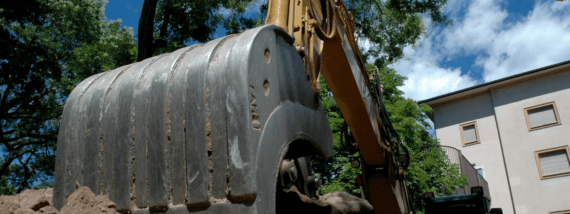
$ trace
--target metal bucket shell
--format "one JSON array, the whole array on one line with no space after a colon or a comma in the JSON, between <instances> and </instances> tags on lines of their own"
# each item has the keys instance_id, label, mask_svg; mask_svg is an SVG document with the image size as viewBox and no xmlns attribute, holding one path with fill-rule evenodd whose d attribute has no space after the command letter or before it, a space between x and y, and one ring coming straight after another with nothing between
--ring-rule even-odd
<instances>
[{"instance_id":1,"label":"metal bucket shell","mask_svg":"<svg viewBox=\"0 0 570 214\"><path fill-rule=\"evenodd\" d=\"M301 141L304 149L294 152L300 155L317 154L327 158L333 153L332 134L318 97L313 92L301 58L293 46L291 38L283 29L273 25L268 25L201 44L183 48L171 53L158 56L89 77L78 85L68 97L61 120L57 146L56 168L53 205L59 210L64 206L66 198L80 186L88 186L96 195L105 194L117 205L116 210L125 213L147 213L152 212L185 213L200 211L211 213L274 213L276 181L279 165L291 143Z\"/></svg>"}]
</instances>

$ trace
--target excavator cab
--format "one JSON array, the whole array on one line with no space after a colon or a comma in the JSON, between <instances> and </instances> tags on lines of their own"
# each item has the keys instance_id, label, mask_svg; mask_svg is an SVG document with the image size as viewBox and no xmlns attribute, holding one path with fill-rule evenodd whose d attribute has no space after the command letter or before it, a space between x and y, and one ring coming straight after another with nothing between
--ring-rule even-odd
<instances>
[{"instance_id":1,"label":"excavator cab","mask_svg":"<svg viewBox=\"0 0 570 214\"><path fill-rule=\"evenodd\" d=\"M446 196L435 197L434 192L428 192L424 193L422 198L424 202L425 206L425 214L452 214L456 213L469 214L501 214L503 213L501 208L490 208L490 198L487 197L484 192L484 188L480 186L475 186L471 188L471 194L466 194Z\"/></svg>"}]
</instances>

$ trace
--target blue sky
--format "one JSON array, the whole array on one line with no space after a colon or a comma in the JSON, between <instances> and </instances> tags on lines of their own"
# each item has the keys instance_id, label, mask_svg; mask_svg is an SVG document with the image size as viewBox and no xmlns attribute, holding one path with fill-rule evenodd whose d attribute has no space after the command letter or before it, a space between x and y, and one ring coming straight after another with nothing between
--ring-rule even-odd
<instances>
[{"instance_id":1,"label":"blue sky","mask_svg":"<svg viewBox=\"0 0 570 214\"><path fill-rule=\"evenodd\" d=\"M143 4L144 0L115 0L113 1L109 1L105 7L105 14L108 20L116 20L121 19L123 27L131 27L136 37L138 28L138 22L140 18L141 11ZM250 4L246 9L246 14L254 17L260 15L258 11L259 6L264 0L254 0L255 4ZM221 37L227 35L221 24L216 31L215 37ZM230 11L228 10L223 10L220 12L224 15L228 15ZM185 45L191 45L196 42L190 42Z\"/></svg>"},{"instance_id":2,"label":"blue sky","mask_svg":"<svg viewBox=\"0 0 570 214\"><path fill-rule=\"evenodd\" d=\"M559 2L554 0L533 1L529 0L508 1L502 0L449 0L445 11L454 22L453 26L446 28L434 26L425 18L424 23L428 26L427 37L422 39L421 46L404 48L407 59L390 66L399 73L409 78L401 89L405 92L405 96L417 100L421 100L501 78L563 61L570 60L570 1ZM106 7L106 17L111 20L122 19L124 27L132 27L136 36L139 15L143 0L120 1L115 0L108 3ZM224 32L220 30L216 36L223 36Z\"/></svg>"},{"instance_id":3,"label":"blue sky","mask_svg":"<svg viewBox=\"0 0 570 214\"><path fill-rule=\"evenodd\" d=\"M409 47L405 49L405 54L410 58L390 66L409 78L402 88L407 97L419 100L425 99L534 69L564 61L570 60L570 2L544 1L512 1L490 0L458 1L451 0L447 5L446 13L453 19L454 23L450 28L433 27L429 21L425 22L428 27L428 38L422 39L422 46L415 48Z\"/></svg>"}]
</instances>

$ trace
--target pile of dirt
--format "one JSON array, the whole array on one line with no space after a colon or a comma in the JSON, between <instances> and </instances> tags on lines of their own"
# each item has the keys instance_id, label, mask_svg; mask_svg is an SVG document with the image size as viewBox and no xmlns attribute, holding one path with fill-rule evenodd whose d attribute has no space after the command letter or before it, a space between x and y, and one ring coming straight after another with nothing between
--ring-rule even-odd
<instances>
[{"instance_id":1,"label":"pile of dirt","mask_svg":"<svg viewBox=\"0 0 570 214\"><path fill-rule=\"evenodd\" d=\"M352 195L346 192L340 191L335 192L326 194L320 197L319 200L323 202L332 206L333 210L332 214L343 214L370 213L374 213L372 205L367 201L361 198Z\"/></svg>"},{"instance_id":2,"label":"pile of dirt","mask_svg":"<svg viewBox=\"0 0 570 214\"><path fill-rule=\"evenodd\" d=\"M103 213L112 214L118 214L115 210L116 205L107 198L109 197L101 195L96 197L87 187L81 187L68 197L68 198L64 207L63 207L59 213L52 205L52 189L26 190L19 194L14 196L0 196L0 213L13 214L33 214L37 213L46 214L72 214L76 213L95 214Z\"/></svg>"},{"instance_id":3,"label":"pile of dirt","mask_svg":"<svg viewBox=\"0 0 570 214\"><path fill-rule=\"evenodd\" d=\"M58 212L55 208L51 206L52 198L52 189L42 189L38 190L26 190L17 195L13 196L0 196L0 212L10 214L29 214L36 213L53 214L57 214Z\"/></svg>"},{"instance_id":4,"label":"pile of dirt","mask_svg":"<svg viewBox=\"0 0 570 214\"><path fill-rule=\"evenodd\" d=\"M11 196L0 196L0 213L13 214L73 214L77 213L88 214L97 214L101 213L110 214L118 214L115 210L116 204L110 201L107 196L102 195L96 196L88 187L80 187L73 193L68 198L64 207L58 212L52 205L52 189L26 190L17 195ZM316 213L347 214L366 213L373 213L373 208L367 201L344 192L339 191L321 196L318 200L310 198L300 193L296 188L292 188L278 193L278 197L282 203L278 203L277 207L279 211L285 211L289 209L292 212L299 209Z\"/></svg>"},{"instance_id":5,"label":"pile of dirt","mask_svg":"<svg viewBox=\"0 0 570 214\"><path fill-rule=\"evenodd\" d=\"M370 214L374 213L373 208L369 202L363 199L342 191L338 191L320 196L319 199L310 198L305 195L300 193L298 189L293 185L291 188L282 190L277 192L277 213L295 213L301 210L305 213L319 213L342 214Z\"/></svg>"}]
</instances>

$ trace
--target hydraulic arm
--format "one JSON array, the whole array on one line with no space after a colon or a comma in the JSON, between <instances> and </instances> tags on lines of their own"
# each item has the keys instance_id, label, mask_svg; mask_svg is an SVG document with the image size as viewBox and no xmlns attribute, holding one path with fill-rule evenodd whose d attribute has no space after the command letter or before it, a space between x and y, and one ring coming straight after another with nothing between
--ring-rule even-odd
<instances>
[{"instance_id":1,"label":"hydraulic arm","mask_svg":"<svg viewBox=\"0 0 570 214\"><path fill-rule=\"evenodd\" d=\"M293 37L295 47L303 59L314 93L320 93L319 78L322 73L356 142L354 144L346 141L346 147L351 152L358 151L361 155L362 175L357 177L357 181L363 188L365 198L370 201L377 213L409 213L411 210L405 182L405 170L408 164L409 156L389 120L384 107L380 86L377 75L370 75L358 48L355 38L355 23L352 15L341 0L270 0L266 24L274 24L286 30ZM400 148L404 148L404 153L400 153Z\"/></svg>"}]
</instances>

